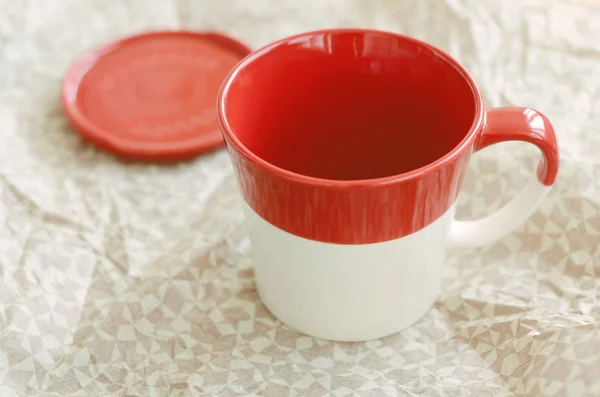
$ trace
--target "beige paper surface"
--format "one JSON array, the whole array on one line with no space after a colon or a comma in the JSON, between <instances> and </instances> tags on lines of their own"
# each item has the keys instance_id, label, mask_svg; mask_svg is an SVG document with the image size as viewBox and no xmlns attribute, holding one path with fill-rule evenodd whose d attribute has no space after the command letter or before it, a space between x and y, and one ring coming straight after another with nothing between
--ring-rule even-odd
<instances>
[{"instance_id":1,"label":"beige paper surface","mask_svg":"<svg viewBox=\"0 0 600 397\"><path fill-rule=\"evenodd\" d=\"M26 1L0 0L0 319L0 396L353 396L600 396L600 5L592 0L415 0L255 1L78 0ZM257 298L240 209L240 201L227 156L223 151L173 166L134 164L97 151L68 128L57 98L61 79L73 58L109 40L151 28L183 28L217 28L245 41L255 48L286 35L317 28L337 26L373 27L410 34L444 48L464 63L481 86L488 106L526 105L544 112L555 125L562 153L560 176L548 199L524 226L495 244L483 248L451 250L444 279L444 292L434 307L418 324L392 337L367 343L339 344L315 340L285 328L268 313ZM516 143L500 145L475 155L460 200L460 216L469 219L495 210L521 188L539 160L535 148Z\"/></svg>"}]
</instances>

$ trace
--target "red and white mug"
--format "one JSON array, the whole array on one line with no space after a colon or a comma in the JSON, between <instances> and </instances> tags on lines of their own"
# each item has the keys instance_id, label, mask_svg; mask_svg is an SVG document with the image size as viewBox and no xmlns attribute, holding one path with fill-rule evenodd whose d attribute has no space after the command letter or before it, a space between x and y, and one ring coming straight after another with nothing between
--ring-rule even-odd
<instances>
[{"instance_id":1,"label":"red and white mug","mask_svg":"<svg viewBox=\"0 0 600 397\"><path fill-rule=\"evenodd\" d=\"M558 173L559 153L553 129L546 117L533 109L517 107L485 109L479 88L464 67L443 51L419 40L394 33L364 29L331 29L304 33L276 41L250 54L235 67L223 83L218 99L218 118L243 196L245 218L249 229L258 292L265 306L285 324L303 333L331 340L356 341L388 336L414 323L428 311L440 293L440 281L447 244L482 245L502 237L524 221L548 192ZM516 197L497 212L482 219L468 222L453 219L455 205L471 154L491 144L517 140L533 143L543 153L536 175Z\"/></svg>"}]
</instances>

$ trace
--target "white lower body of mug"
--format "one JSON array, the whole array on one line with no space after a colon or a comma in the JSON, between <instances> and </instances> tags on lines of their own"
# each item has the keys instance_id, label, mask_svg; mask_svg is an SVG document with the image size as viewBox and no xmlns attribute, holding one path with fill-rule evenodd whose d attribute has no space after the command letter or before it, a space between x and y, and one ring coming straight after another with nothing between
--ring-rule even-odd
<instances>
[{"instance_id":1,"label":"white lower body of mug","mask_svg":"<svg viewBox=\"0 0 600 397\"><path fill-rule=\"evenodd\" d=\"M379 338L395 333L415 323L428 312L440 293L440 284L445 256L447 238L454 211L452 207L438 219L419 231L395 240L371 244L348 245L319 242L299 237L284 231L267 222L243 201L243 210L249 231L258 293L263 303L270 312L290 328L315 337L337 341L361 341Z\"/></svg>"}]
</instances>

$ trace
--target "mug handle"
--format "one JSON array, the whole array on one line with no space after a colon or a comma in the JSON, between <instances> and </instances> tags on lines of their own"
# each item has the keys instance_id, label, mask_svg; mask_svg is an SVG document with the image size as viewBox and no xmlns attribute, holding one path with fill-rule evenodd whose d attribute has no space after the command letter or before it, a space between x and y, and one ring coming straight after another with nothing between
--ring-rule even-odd
<instances>
[{"instance_id":1,"label":"mug handle","mask_svg":"<svg viewBox=\"0 0 600 397\"><path fill-rule=\"evenodd\" d=\"M537 169L537 177L530 180L524 188L509 202L497 211L487 216L477 220L467 221L454 220L451 225L449 239L451 244L458 246L479 246L487 244L503 237L522 224L535 210L548 193L557 176L559 161L558 147L553 128L548 119L542 114L533 109L520 107L506 107L487 110L485 125L475 144L475 152L497 143L511 141L523 141L536 145L543 154Z\"/></svg>"}]
</instances>

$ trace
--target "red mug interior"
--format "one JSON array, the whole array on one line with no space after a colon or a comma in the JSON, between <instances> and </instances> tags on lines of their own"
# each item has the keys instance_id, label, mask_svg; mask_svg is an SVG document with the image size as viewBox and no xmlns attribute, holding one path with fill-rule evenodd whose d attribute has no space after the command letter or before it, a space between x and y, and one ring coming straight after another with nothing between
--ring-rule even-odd
<instances>
[{"instance_id":1,"label":"red mug interior","mask_svg":"<svg viewBox=\"0 0 600 397\"><path fill-rule=\"evenodd\" d=\"M303 35L276 43L254 54L236 71L224 97L223 110L230 128L244 146L263 160L282 169L307 176L335 180L352 180L382 178L407 172L430 164L453 150L469 132L476 117L476 96L467 77L440 52L419 42L390 33L373 31L330 31Z\"/></svg>"}]
</instances>

